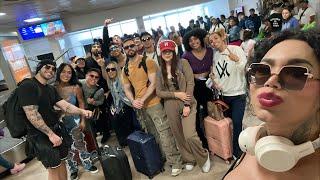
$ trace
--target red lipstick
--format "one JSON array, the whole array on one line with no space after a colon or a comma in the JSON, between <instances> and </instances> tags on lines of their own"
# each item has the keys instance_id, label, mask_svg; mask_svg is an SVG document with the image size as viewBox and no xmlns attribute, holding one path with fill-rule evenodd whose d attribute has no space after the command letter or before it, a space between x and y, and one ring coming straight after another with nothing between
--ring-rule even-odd
<instances>
[{"instance_id":1,"label":"red lipstick","mask_svg":"<svg viewBox=\"0 0 320 180\"><path fill-rule=\"evenodd\" d=\"M258 99L260 104L265 107L271 107L276 106L282 103L283 101L283 99L279 96L278 96L273 93L262 93L258 95Z\"/></svg>"}]
</instances>

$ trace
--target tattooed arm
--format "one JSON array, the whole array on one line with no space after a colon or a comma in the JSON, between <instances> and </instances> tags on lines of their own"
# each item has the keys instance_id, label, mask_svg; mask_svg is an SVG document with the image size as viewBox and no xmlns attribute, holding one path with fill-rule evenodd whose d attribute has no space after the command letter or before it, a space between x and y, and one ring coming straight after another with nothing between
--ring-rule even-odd
<instances>
[{"instance_id":1,"label":"tattooed arm","mask_svg":"<svg viewBox=\"0 0 320 180\"><path fill-rule=\"evenodd\" d=\"M65 112L72 114L78 114L83 116L87 118L91 117L92 116L92 112L87 110L81 109L71 104L64 100L61 100L59 101L55 104Z\"/></svg>"},{"instance_id":2,"label":"tattooed arm","mask_svg":"<svg viewBox=\"0 0 320 180\"><path fill-rule=\"evenodd\" d=\"M36 105L30 105L26 106L23 106L23 109L28 119L32 125L40 131L48 136L50 141L53 143L53 147L59 146L62 142L62 139L53 132L46 124L43 119L41 115L38 111L38 106Z\"/></svg>"}]
</instances>

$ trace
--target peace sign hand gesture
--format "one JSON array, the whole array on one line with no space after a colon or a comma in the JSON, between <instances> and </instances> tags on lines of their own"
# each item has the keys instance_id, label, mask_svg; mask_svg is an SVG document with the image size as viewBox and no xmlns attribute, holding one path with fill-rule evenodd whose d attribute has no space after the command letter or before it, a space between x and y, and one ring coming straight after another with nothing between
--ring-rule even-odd
<instances>
[{"instance_id":1,"label":"peace sign hand gesture","mask_svg":"<svg viewBox=\"0 0 320 180\"><path fill-rule=\"evenodd\" d=\"M230 60L235 61L233 62L238 62L240 60L238 56L231 52L229 48L227 48L227 49L229 53L228 58L229 56Z\"/></svg>"},{"instance_id":2,"label":"peace sign hand gesture","mask_svg":"<svg viewBox=\"0 0 320 180\"><path fill-rule=\"evenodd\" d=\"M105 18L104 25L107 26L113 21L113 18L107 18L106 20Z\"/></svg>"}]
</instances>

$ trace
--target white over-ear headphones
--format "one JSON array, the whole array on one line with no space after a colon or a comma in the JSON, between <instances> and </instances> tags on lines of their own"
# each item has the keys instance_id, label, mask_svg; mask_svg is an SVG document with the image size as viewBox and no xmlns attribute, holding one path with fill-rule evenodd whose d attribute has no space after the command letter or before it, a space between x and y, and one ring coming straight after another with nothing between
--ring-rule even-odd
<instances>
[{"instance_id":1,"label":"white over-ear headphones","mask_svg":"<svg viewBox=\"0 0 320 180\"><path fill-rule=\"evenodd\" d=\"M299 159L315 152L315 149L319 148L320 144L320 137L313 142L309 141L299 145L294 145L293 142L286 138L278 136L268 136L267 131L264 124L257 126L253 127L249 127L242 131L239 136L239 145L242 151L250 154L255 155L258 162L261 166L271 171L278 172L282 172L287 171L291 169L295 166Z\"/></svg>"}]
</instances>

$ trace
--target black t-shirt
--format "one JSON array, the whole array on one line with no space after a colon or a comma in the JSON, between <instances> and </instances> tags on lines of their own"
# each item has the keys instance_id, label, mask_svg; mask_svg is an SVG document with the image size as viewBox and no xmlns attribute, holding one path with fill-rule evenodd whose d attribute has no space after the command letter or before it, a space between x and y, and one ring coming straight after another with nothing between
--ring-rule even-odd
<instances>
[{"instance_id":1,"label":"black t-shirt","mask_svg":"<svg viewBox=\"0 0 320 180\"><path fill-rule=\"evenodd\" d=\"M51 128L58 123L59 119L59 113L55 110L54 109L54 105L59 101L63 99L58 95L58 94L56 90L53 86L49 85L44 85L40 83L37 79L33 78L32 77L32 81L26 81L21 84L18 89L18 101L21 106L36 105L40 108L38 110L47 126ZM28 134L33 134L39 132L28 120L27 123Z\"/></svg>"},{"instance_id":2,"label":"black t-shirt","mask_svg":"<svg viewBox=\"0 0 320 180\"><path fill-rule=\"evenodd\" d=\"M273 14L268 17L270 18L268 18L271 24L272 30L272 32L277 32L281 31L282 27L282 14L278 13L273 13Z\"/></svg>"}]
</instances>

